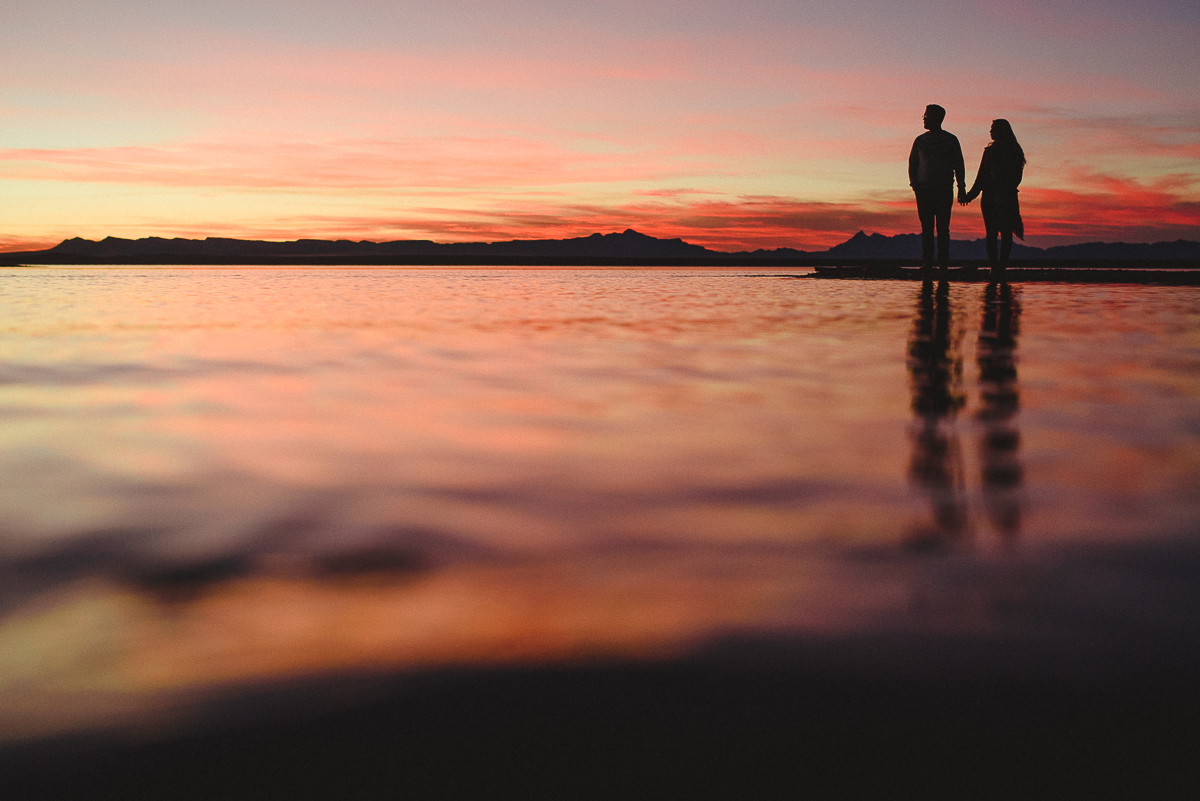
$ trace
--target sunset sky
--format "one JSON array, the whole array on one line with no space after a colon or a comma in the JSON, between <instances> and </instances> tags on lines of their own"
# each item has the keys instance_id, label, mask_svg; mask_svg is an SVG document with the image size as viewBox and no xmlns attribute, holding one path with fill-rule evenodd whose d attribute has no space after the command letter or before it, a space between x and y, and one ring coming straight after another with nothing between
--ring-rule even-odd
<instances>
[{"instance_id":1,"label":"sunset sky","mask_svg":"<svg viewBox=\"0 0 1200 801\"><path fill-rule=\"evenodd\" d=\"M0 250L38 249L72 236L410 239L461 241L569 237L629 228L727 250L787 246L819 250L861 230L891 234L919 230L905 165L926 102L947 106L946 128L961 138L971 182L993 117L1009 118L1030 159L1021 195L1029 244L1200 239L1200 8L1196 0L959 0L726 1L540 0L204 0L0 0ZM956 239L983 234L977 204L954 212Z\"/></svg>"}]
</instances>

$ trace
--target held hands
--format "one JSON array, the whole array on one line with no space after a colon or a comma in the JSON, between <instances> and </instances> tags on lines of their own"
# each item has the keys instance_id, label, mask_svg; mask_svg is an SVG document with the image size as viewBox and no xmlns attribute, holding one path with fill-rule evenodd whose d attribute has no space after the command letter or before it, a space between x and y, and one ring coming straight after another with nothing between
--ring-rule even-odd
<instances>
[{"instance_id":1,"label":"held hands","mask_svg":"<svg viewBox=\"0 0 1200 801\"><path fill-rule=\"evenodd\" d=\"M962 206L968 206L971 200L963 188L960 188L958 192L958 198L957 196L958 203Z\"/></svg>"}]
</instances>

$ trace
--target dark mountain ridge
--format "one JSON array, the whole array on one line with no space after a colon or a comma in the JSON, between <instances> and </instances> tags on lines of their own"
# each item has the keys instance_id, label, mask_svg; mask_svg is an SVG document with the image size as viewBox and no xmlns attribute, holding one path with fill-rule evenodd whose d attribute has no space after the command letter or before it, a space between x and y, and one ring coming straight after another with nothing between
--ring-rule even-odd
<instances>
[{"instance_id":1,"label":"dark mountain ridge","mask_svg":"<svg viewBox=\"0 0 1200 801\"><path fill-rule=\"evenodd\" d=\"M1180 239L1173 242L1139 243L1115 243L1095 242L1040 248L1014 242L1011 259L1036 259L1136 260L1141 259L1200 259L1200 242ZM917 234L902 234L887 236L859 231L850 239L825 251L822 255L860 259L876 258L885 259L921 259L921 236ZM981 239L969 240L951 240L950 259L986 259L985 241Z\"/></svg>"},{"instance_id":2,"label":"dark mountain ridge","mask_svg":"<svg viewBox=\"0 0 1200 801\"><path fill-rule=\"evenodd\" d=\"M202 240L152 237L134 240L110 237L97 241L73 237L48 250L0 254L0 264L27 261L54 263L120 263L124 260L139 263L203 263L206 259L219 263L284 263L290 259L306 262L362 261L367 263L429 258L447 264L460 257L471 263L485 263L489 260L511 263L520 259L612 260L730 261L875 260L920 260L921 253L920 234L884 235L860 231L845 242L825 250L811 251L783 248L733 252L716 251L678 239L660 239L629 229L622 232L564 239L522 240L491 242L439 243L427 240L364 241L303 239L283 242L210 237ZM1143 243L1111 243L1097 242L1040 248L1014 243L1013 260L1200 260L1200 241L1182 240L1171 242ZM986 259L984 239L951 241L952 260Z\"/></svg>"},{"instance_id":3,"label":"dark mountain ridge","mask_svg":"<svg viewBox=\"0 0 1200 801\"><path fill-rule=\"evenodd\" d=\"M543 256L635 258L680 258L722 255L698 245L689 244L680 239L659 239L629 229L620 233L600 234L561 240L515 240L495 242L438 243L428 240L398 240L385 242L305 239L284 242L212 238L201 240L153 237L135 240L111 237L98 241L73 238L43 252L48 254L108 258L126 255L142 257L156 255L181 257L210 256L225 258L239 256L258 257L385 256L439 256L462 255Z\"/></svg>"}]
</instances>

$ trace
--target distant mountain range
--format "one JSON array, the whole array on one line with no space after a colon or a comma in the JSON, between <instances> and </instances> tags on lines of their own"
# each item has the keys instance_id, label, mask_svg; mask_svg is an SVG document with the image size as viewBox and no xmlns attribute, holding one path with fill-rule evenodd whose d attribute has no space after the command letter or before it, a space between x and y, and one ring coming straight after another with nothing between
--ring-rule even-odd
<instances>
[{"instance_id":1,"label":"distant mountain range","mask_svg":"<svg viewBox=\"0 0 1200 801\"><path fill-rule=\"evenodd\" d=\"M1177 240L1173 242L1141 243L1112 243L1096 242L1041 248L1033 247L1014 242L1011 259L1028 259L1138 260L1143 259L1200 259L1200 241ZM889 259L921 259L921 236L917 234L902 234L891 236L876 234L868 235L861 231L848 240L827 250L822 255L862 259L874 258ZM950 255L951 259L986 259L985 240L951 240Z\"/></svg>"},{"instance_id":2,"label":"distant mountain range","mask_svg":"<svg viewBox=\"0 0 1200 801\"><path fill-rule=\"evenodd\" d=\"M48 250L0 254L1 263L287 263L290 259L300 263L400 263L430 259L437 263L452 263L460 258L467 263L513 263L528 259L543 263L555 260L609 262L647 260L714 262L724 261L753 262L820 260L921 259L920 234L881 235L859 232L845 242L823 251L806 251L789 248L735 252L716 251L678 239L658 239L629 229L623 232L557 240L516 240L497 242L438 243L427 240L401 240L386 242L304 239L285 242L212 238L202 240L152 237L134 240L109 237L99 241L71 238ZM1012 259L1095 260L1200 260L1200 241L1179 240L1149 244L1107 243L1100 242L1042 248L1014 244ZM986 259L984 240L952 240L951 259Z\"/></svg>"}]
</instances>

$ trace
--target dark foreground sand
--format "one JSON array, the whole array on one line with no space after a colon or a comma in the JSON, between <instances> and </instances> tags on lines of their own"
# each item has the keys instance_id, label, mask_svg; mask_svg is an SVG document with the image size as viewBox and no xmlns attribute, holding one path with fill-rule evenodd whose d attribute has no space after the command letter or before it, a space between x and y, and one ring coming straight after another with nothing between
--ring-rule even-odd
<instances>
[{"instance_id":1,"label":"dark foreground sand","mask_svg":"<svg viewBox=\"0 0 1200 801\"><path fill-rule=\"evenodd\" d=\"M11 747L0 753L0 798L10 801L49 799L156 799L649 798L910 798L1200 798L1200 694L1195 643L1176 643L1144 655L1099 645L1074 654L1022 644L959 638L921 644L869 638L831 643L726 642L686 659L663 662L461 670L390 677L341 677L239 694L209 708L183 731L69 738Z\"/></svg>"}]
</instances>

